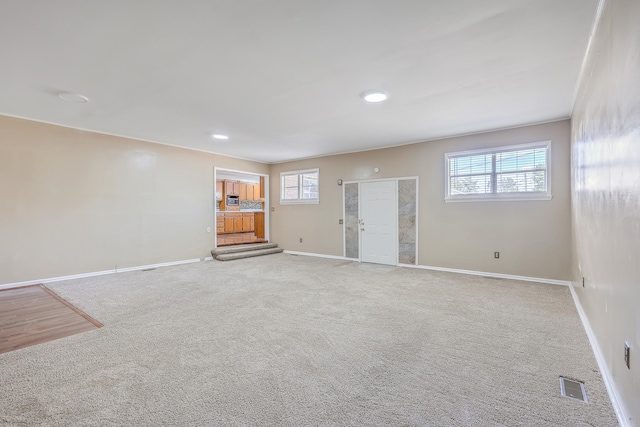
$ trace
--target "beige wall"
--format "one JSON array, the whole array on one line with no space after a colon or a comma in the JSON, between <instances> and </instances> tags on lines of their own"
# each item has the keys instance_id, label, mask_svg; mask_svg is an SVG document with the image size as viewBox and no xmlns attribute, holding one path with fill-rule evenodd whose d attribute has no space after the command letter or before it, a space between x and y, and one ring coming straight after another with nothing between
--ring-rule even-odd
<instances>
[{"instance_id":1,"label":"beige wall","mask_svg":"<svg viewBox=\"0 0 640 427\"><path fill-rule=\"evenodd\" d=\"M475 135L414 144L400 147L276 164L271 166L271 206L275 207L271 220L271 238L287 250L343 256L342 225L338 224L343 212L342 189L336 182L338 178L344 181L419 176L419 265L425 265L562 280L569 280L571 231L570 216L570 176L569 169L570 123L564 121ZM445 184L444 153L449 152L541 141L552 140L552 201L444 203ZM316 205L279 205L279 172L320 167L320 203ZM501 259L493 259L493 251L500 251ZM374 167L381 168L379 173L372 172Z\"/></svg>"},{"instance_id":2,"label":"beige wall","mask_svg":"<svg viewBox=\"0 0 640 427\"><path fill-rule=\"evenodd\" d=\"M61 276L121 268L206 257L213 246L215 229L213 195L214 191L213 174L214 166L259 173L268 173L267 165L205 153L0 116L0 285Z\"/></svg>"},{"instance_id":3,"label":"beige wall","mask_svg":"<svg viewBox=\"0 0 640 427\"><path fill-rule=\"evenodd\" d=\"M575 289L594 333L622 403L631 418L631 425L640 425L640 78L640 3L636 0L616 0L606 2L580 88L572 120L572 156L573 186L572 195L574 234L574 270ZM626 340L631 346L631 370L624 365L623 347ZM581 286L585 277L585 288Z\"/></svg>"}]
</instances>

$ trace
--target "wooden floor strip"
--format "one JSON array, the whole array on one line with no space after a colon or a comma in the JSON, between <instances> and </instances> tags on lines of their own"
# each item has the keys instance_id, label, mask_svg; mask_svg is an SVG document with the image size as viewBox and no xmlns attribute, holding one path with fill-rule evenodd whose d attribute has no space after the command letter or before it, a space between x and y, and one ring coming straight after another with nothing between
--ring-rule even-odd
<instances>
[{"instance_id":1,"label":"wooden floor strip","mask_svg":"<svg viewBox=\"0 0 640 427\"><path fill-rule=\"evenodd\" d=\"M49 289L41 285L32 285L19 288L0 290L0 354L38 344L99 328L103 325L66 301Z\"/></svg>"},{"instance_id":2,"label":"wooden floor strip","mask_svg":"<svg viewBox=\"0 0 640 427\"><path fill-rule=\"evenodd\" d=\"M60 302L64 304L72 310L93 324L98 328L105 326L99 322L88 315L59 296L54 292L48 288L44 286L41 287Z\"/></svg>"}]
</instances>

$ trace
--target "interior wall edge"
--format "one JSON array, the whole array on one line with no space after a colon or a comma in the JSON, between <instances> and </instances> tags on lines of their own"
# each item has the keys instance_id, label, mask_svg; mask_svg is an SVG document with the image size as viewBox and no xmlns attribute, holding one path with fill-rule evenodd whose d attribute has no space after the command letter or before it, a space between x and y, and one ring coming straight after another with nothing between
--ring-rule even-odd
<instances>
[{"instance_id":1,"label":"interior wall edge","mask_svg":"<svg viewBox=\"0 0 640 427\"><path fill-rule=\"evenodd\" d=\"M621 426L624 427L629 427L633 426L630 422L631 418L622 401L619 396L613 377L607 364L605 358L596 338L595 334L583 309L574 287L579 285L575 282L570 282L569 289L576 308L589 341L597 363L615 413Z\"/></svg>"}]
</instances>

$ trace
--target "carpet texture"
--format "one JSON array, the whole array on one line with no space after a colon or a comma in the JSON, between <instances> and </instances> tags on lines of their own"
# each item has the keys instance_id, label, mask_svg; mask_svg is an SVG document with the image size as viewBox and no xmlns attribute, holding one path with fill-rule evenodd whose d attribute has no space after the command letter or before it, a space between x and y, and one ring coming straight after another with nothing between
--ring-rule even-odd
<instances>
[{"instance_id":1,"label":"carpet texture","mask_svg":"<svg viewBox=\"0 0 640 427\"><path fill-rule=\"evenodd\" d=\"M73 425L354 426L613 426L618 424L581 322L566 287L413 269L389 267L282 254L224 263L213 261L48 284L51 289L105 325L101 329L0 355L0 423L8 425ZM560 396L559 375L585 381L589 404Z\"/></svg>"}]
</instances>

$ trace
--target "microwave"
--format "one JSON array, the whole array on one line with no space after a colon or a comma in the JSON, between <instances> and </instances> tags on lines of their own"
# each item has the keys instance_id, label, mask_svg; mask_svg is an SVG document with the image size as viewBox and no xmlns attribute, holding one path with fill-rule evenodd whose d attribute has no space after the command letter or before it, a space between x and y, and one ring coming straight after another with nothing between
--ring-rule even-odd
<instances>
[{"instance_id":1,"label":"microwave","mask_svg":"<svg viewBox=\"0 0 640 427\"><path fill-rule=\"evenodd\" d=\"M239 199L238 197L229 196L226 200L226 205L229 206L239 206Z\"/></svg>"}]
</instances>

